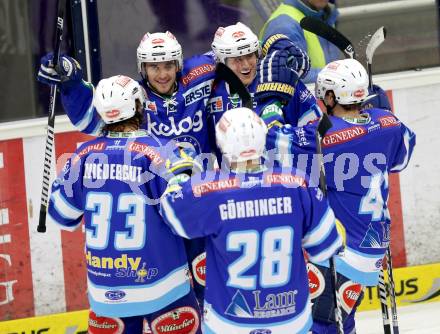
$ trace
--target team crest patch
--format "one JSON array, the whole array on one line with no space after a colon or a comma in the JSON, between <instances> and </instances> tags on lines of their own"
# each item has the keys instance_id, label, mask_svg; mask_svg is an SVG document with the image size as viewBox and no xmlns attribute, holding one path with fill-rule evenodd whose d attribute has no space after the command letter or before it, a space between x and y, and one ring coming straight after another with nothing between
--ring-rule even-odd
<instances>
[{"instance_id":1,"label":"team crest patch","mask_svg":"<svg viewBox=\"0 0 440 334\"><path fill-rule=\"evenodd\" d=\"M145 109L154 113L157 113L157 107L155 102L153 101L146 101L145 105Z\"/></svg>"},{"instance_id":2,"label":"team crest patch","mask_svg":"<svg viewBox=\"0 0 440 334\"><path fill-rule=\"evenodd\" d=\"M341 297L341 305L344 310L349 315L351 311L355 305L362 291L362 286L351 281L348 281L346 282L340 286L339 290L339 294Z\"/></svg>"},{"instance_id":3,"label":"team crest patch","mask_svg":"<svg viewBox=\"0 0 440 334\"><path fill-rule=\"evenodd\" d=\"M194 308L190 307L179 307L164 314L153 320L151 324L151 329L154 334L163 334L167 333L178 334L195 334L199 326L199 318L198 314Z\"/></svg>"},{"instance_id":4,"label":"team crest patch","mask_svg":"<svg viewBox=\"0 0 440 334\"><path fill-rule=\"evenodd\" d=\"M192 269L193 275L195 279L200 285L205 286L206 282L206 252L203 252L195 258L192 262Z\"/></svg>"},{"instance_id":5,"label":"team crest patch","mask_svg":"<svg viewBox=\"0 0 440 334\"><path fill-rule=\"evenodd\" d=\"M307 268L309 283L309 289L310 297L312 300L320 296L323 292L325 288L325 280L323 275L318 268L311 263L307 263Z\"/></svg>"},{"instance_id":6,"label":"team crest patch","mask_svg":"<svg viewBox=\"0 0 440 334\"><path fill-rule=\"evenodd\" d=\"M98 316L92 311L89 312L88 329L88 334L122 334L124 331L124 324L121 319L117 318L113 318L103 317Z\"/></svg>"}]
</instances>

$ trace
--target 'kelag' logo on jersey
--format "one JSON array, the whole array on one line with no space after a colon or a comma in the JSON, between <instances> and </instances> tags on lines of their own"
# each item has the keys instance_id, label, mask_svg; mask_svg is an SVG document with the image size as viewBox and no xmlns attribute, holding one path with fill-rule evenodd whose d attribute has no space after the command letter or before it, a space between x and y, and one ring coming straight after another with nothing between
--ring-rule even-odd
<instances>
[{"instance_id":1,"label":"'kelag' logo on jersey","mask_svg":"<svg viewBox=\"0 0 440 334\"><path fill-rule=\"evenodd\" d=\"M181 119L175 119L173 115L168 117L168 122L157 120L157 121L148 114L146 124L147 128L146 130L151 133L158 136L178 136L186 133L193 132L191 133L198 132L203 129L203 124L202 111L198 110L193 114L193 118L191 118L191 115Z\"/></svg>"}]
</instances>

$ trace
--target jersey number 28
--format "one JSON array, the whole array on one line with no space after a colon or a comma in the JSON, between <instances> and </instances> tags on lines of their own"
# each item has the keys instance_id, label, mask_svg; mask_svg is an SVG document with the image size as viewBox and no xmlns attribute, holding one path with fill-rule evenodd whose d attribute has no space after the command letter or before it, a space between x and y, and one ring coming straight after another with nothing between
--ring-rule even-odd
<instances>
[{"instance_id":1,"label":"jersey number 28","mask_svg":"<svg viewBox=\"0 0 440 334\"><path fill-rule=\"evenodd\" d=\"M261 233L255 230L235 231L229 233L226 239L227 252L234 252L241 251L243 254L228 267L229 279L226 285L244 289L255 289L257 282L257 276L259 285L264 288L281 286L286 284L290 279L292 257L293 239L293 229L288 226L269 228ZM259 274L244 274L257 264Z\"/></svg>"}]
</instances>

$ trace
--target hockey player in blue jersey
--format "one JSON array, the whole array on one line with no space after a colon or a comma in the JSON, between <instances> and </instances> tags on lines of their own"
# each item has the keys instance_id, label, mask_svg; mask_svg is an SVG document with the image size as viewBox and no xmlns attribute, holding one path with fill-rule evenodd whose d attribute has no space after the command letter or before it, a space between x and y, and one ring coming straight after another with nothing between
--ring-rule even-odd
<instances>
[{"instance_id":1,"label":"hockey player in blue jersey","mask_svg":"<svg viewBox=\"0 0 440 334\"><path fill-rule=\"evenodd\" d=\"M388 110L374 108L361 110L360 104L368 99L368 75L364 67L357 60L347 59L328 64L318 75L316 83L316 96L324 102L331 119L333 127L323 140L323 150L326 155L333 155L333 163L326 168L330 204L346 231L346 246L344 255L336 259L336 267L340 277L339 291L344 311L349 314L344 323L345 333L355 333L354 313L358 304L355 299L359 295L353 285L376 286L384 255L390 240L390 219L387 203L389 195L388 180L389 173L401 172L408 164L415 144L415 134L401 122ZM328 288L315 302L313 333L336 333L334 325L329 325L328 308ZM328 271L325 264L317 267L327 277ZM341 167L341 160L348 164L347 169ZM351 290L355 293L347 294Z\"/></svg>"},{"instance_id":2,"label":"hockey player in blue jersey","mask_svg":"<svg viewBox=\"0 0 440 334\"><path fill-rule=\"evenodd\" d=\"M167 178L168 173L185 167L184 159L170 155L168 149L173 142L162 146L161 141L140 128L145 100L143 88L135 81L125 76L116 76L100 81L95 91L94 106L105 124L101 136L81 145L68 161L58 179L53 183L48 212L48 220L67 230L75 230L84 219L86 246L85 252L88 276L88 292L90 308L96 315L92 314L89 323L89 333L109 333L109 328L113 329L112 333L142 333L144 319L148 321L154 333L201 333L199 310L195 296L190 286L189 271L183 240L172 234L162 221L156 206L160 195L150 183L162 177Z\"/></svg>"},{"instance_id":3,"label":"hockey player in blue jersey","mask_svg":"<svg viewBox=\"0 0 440 334\"><path fill-rule=\"evenodd\" d=\"M170 181L168 188L161 200L161 213L174 232L186 238L207 237L207 278L205 294L203 328L204 333L252 334L263 333L279 334L294 333L298 334L307 333L312 324L311 309L303 247L314 261L322 261L333 255L342 245L342 239L336 231L333 213L318 187L308 187L308 178L304 173L295 169L268 169L260 162L265 146L267 128L262 119L249 109L239 108L226 111L216 126L217 143L228 163L228 168L216 171L208 171L197 175L176 177L176 182Z\"/></svg>"},{"instance_id":4,"label":"hockey player in blue jersey","mask_svg":"<svg viewBox=\"0 0 440 334\"><path fill-rule=\"evenodd\" d=\"M183 60L182 47L170 32L164 33L148 33L144 35L137 49L137 67L142 78L139 82L145 90L147 95L144 113L145 122L140 126L156 137L166 140L172 139L197 152L209 154L211 150L208 138L206 105L214 78L215 63L212 56L202 55ZM93 96L93 87L89 84L82 80L82 71L80 65L73 58L66 56L61 57L61 65L59 69L55 69L51 66L52 55L43 57L38 76L38 80L51 84L58 84L61 92L61 99L65 110L72 123L82 132L89 134L98 134L104 123L92 102ZM203 242L199 240L187 244L192 272L195 279L194 283L199 299L203 300L204 268Z\"/></svg>"},{"instance_id":5,"label":"hockey player in blue jersey","mask_svg":"<svg viewBox=\"0 0 440 334\"><path fill-rule=\"evenodd\" d=\"M142 78L139 82L144 88L147 94L145 113L145 123L141 125L150 133L160 138L173 139L193 148L199 153L210 153L210 147L207 139L206 120L204 112L214 78L215 64L212 57L205 55L195 56L184 61L182 47L171 32L163 33L146 33L142 39L137 49L137 62L138 70ZM93 94L93 87L82 80L82 70L78 63L70 57L65 55L61 57L61 65L59 69L54 69L52 65L52 55L48 54L42 58L38 78L41 82L51 84L58 84L61 92L61 99L65 110L72 123L82 132L89 134L98 134L104 123L92 104Z\"/></svg>"},{"instance_id":6,"label":"hockey player in blue jersey","mask_svg":"<svg viewBox=\"0 0 440 334\"><path fill-rule=\"evenodd\" d=\"M339 274L338 289L343 308L345 333L355 333L354 313L360 301L362 286L376 286L385 251L390 241L390 219L387 204L389 194L388 183L388 173L399 172L407 166L415 144L415 134L401 122L388 110L376 108L361 109L362 103L368 103L368 76L366 70L357 60L347 59L330 63L319 73L316 84L316 97L324 102L333 125L322 140L329 202L346 234L346 245L343 256L336 257L336 269ZM328 263L317 263L311 260L315 265L311 267L311 275L318 286L313 308L313 333L337 333L335 325ZM275 136L268 138L279 152L292 153L307 153L313 146L314 141L312 128L314 123L301 129L285 126ZM277 80L284 77L276 71L286 71L285 67L271 68L271 72ZM301 137L306 146L291 145ZM285 99L289 97L279 94L276 98Z\"/></svg>"},{"instance_id":7,"label":"hockey player in blue jersey","mask_svg":"<svg viewBox=\"0 0 440 334\"><path fill-rule=\"evenodd\" d=\"M291 66L296 72L298 77L295 84L293 97L283 105L272 105L268 108L259 111L262 118L270 126L273 121L282 118L286 123L294 125L302 125L321 116L321 112L315 98L300 79L306 75L310 66L308 56L298 48L284 35L274 35L265 44L262 50L257 36L250 28L240 22L226 27L219 27L216 32L212 44L212 50L218 63L222 63L229 67L247 88L252 97L256 91L258 83L256 76L257 65L260 58L268 53L277 50L285 50L291 58ZM214 129L215 125L226 110L243 106L242 100L237 93L232 94L229 85L224 81L216 81L213 91L208 104L210 127ZM254 109L258 101L254 100ZM213 136L213 130L209 133Z\"/></svg>"}]
</instances>

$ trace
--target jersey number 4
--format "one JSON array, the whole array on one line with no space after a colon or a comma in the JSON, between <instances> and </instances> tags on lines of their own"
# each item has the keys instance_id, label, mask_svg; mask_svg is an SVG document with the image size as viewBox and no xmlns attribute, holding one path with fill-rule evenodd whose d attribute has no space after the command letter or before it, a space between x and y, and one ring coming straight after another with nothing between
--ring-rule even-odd
<instances>
[{"instance_id":1,"label":"jersey number 4","mask_svg":"<svg viewBox=\"0 0 440 334\"><path fill-rule=\"evenodd\" d=\"M388 174L384 173L377 173L372 176L367 194L363 197L360 203L359 210L359 214L367 214L371 215L371 221L380 221L385 216L386 219L390 217L386 208L386 203L382 195L382 191L388 193Z\"/></svg>"},{"instance_id":2,"label":"jersey number 4","mask_svg":"<svg viewBox=\"0 0 440 334\"><path fill-rule=\"evenodd\" d=\"M226 285L244 289L256 289L257 277L259 285L264 288L282 286L289 282L290 278L292 260L293 240L293 229L288 226L269 228L261 233L255 230L238 231L230 232L226 240L227 252L234 252L240 251L243 254L228 267L229 279ZM258 275L249 273L245 275L246 271L251 271L252 268L252 272L259 271ZM257 263L258 265L254 268Z\"/></svg>"},{"instance_id":3,"label":"jersey number 4","mask_svg":"<svg viewBox=\"0 0 440 334\"><path fill-rule=\"evenodd\" d=\"M146 232L145 219L145 202L142 197L132 193L121 193L117 199L117 213L126 213L125 227L128 231L116 231L114 237L114 248L120 251L141 249L145 243ZM110 235L110 228L113 206L113 196L109 193L103 193L91 192L87 194L86 203L86 210L92 212L90 228L86 228L86 241L88 248L97 249L107 249Z\"/></svg>"}]
</instances>

